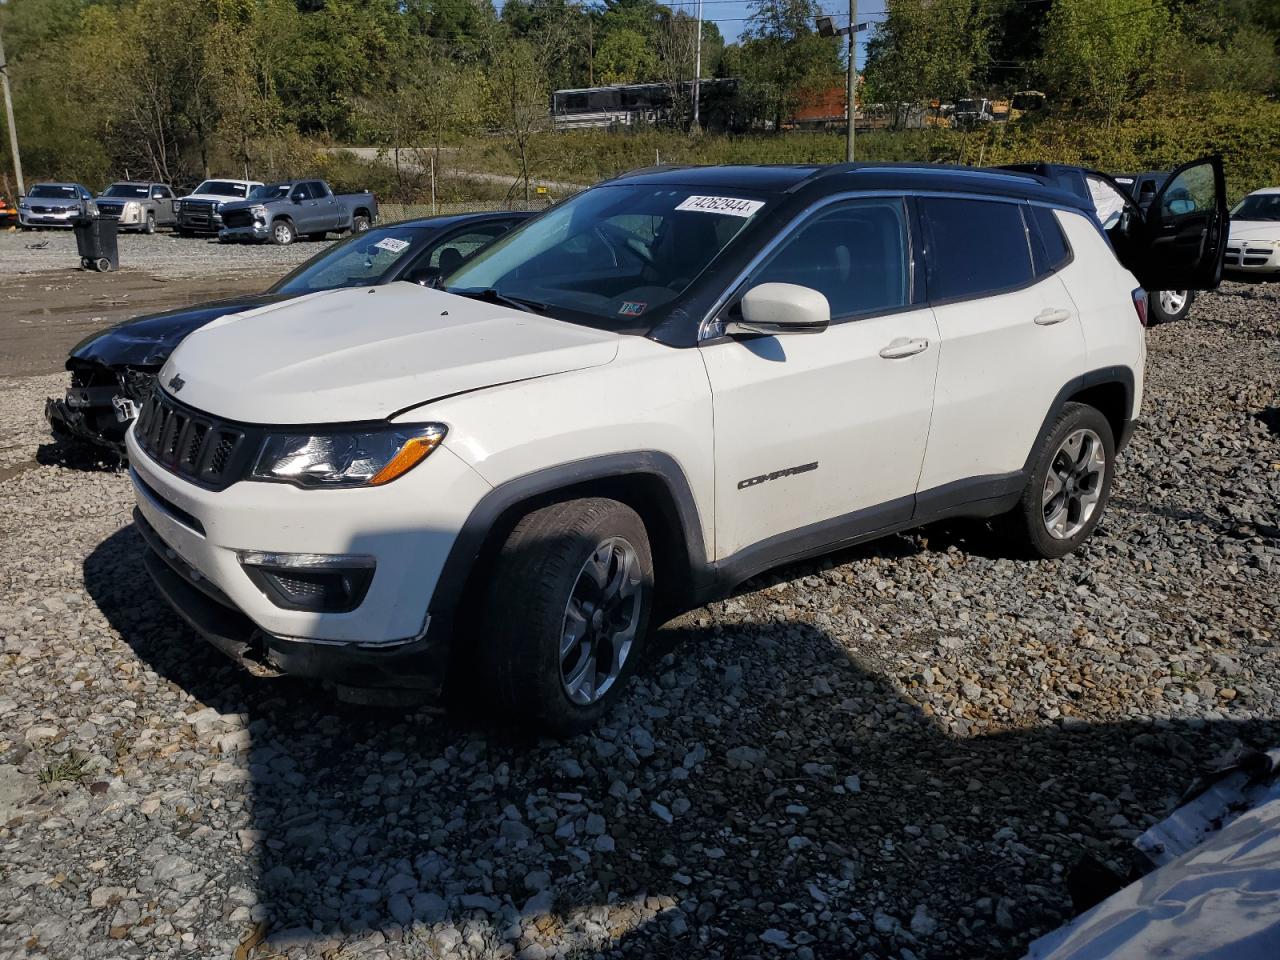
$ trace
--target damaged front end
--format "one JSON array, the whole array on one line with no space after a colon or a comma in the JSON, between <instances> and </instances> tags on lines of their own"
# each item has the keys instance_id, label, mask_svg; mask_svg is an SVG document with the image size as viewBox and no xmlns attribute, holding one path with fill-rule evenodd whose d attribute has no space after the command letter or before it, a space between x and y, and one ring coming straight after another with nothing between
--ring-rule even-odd
<instances>
[{"instance_id":1,"label":"damaged front end","mask_svg":"<svg viewBox=\"0 0 1280 960\"><path fill-rule=\"evenodd\" d=\"M72 359L67 362L72 382L61 399L51 397L46 400L45 416L55 436L89 443L109 450L121 458L125 456L124 436L153 385L158 368L110 367L96 362Z\"/></svg>"}]
</instances>

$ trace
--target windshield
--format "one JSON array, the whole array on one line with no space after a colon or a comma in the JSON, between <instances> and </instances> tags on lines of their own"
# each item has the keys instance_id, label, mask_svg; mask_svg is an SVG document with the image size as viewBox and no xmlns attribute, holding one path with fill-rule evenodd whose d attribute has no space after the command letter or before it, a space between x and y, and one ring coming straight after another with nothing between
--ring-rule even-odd
<instances>
[{"instance_id":1,"label":"windshield","mask_svg":"<svg viewBox=\"0 0 1280 960\"><path fill-rule=\"evenodd\" d=\"M288 197L292 183L279 183L277 184L261 185L254 188L249 195L250 200L269 200L284 199Z\"/></svg>"},{"instance_id":2,"label":"windshield","mask_svg":"<svg viewBox=\"0 0 1280 960\"><path fill-rule=\"evenodd\" d=\"M274 286L269 292L298 294L349 287L376 285L384 281L392 269L405 262L425 247L436 231L392 225L358 234L324 251L299 267Z\"/></svg>"},{"instance_id":3,"label":"windshield","mask_svg":"<svg viewBox=\"0 0 1280 960\"><path fill-rule=\"evenodd\" d=\"M562 320L625 333L643 333L652 327L662 309L685 290L766 204L743 191L720 189L720 196L691 188L620 183L592 188L574 197L500 239L443 279L445 290L475 296L490 294L527 303Z\"/></svg>"},{"instance_id":4,"label":"windshield","mask_svg":"<svg viewBox=\"0 0 1280 960\"><path fill-rule=\"evenodd\" d=\"M1273 194L1256 194L1245 197L1231 212L1230 216L1235 219L1242 220L1253 220L1280 221L1280 193Z\"/></svg>"},{"instance_id":5,"label":"windshield","mask_svg":"<svg viewBox=\"0 0 1280 960\"><path fill-rule=\"evenodd\" d=\"M126 184L121 183L111 185L102 196L107 197L130 198L148 198L148 189L146 185Z\"/></svg>"},{"instance_id":6,"label":"windshield","mask_svg":"<svg viewBox=\"0 0 1280 960\"><path fill-rule=\"evenodd\" d=\"M242 198L246 196L246 187L242 184L217 180L209 180L201 183L193 193Z\"/></svg>"},{"instance_id":7,"label":"windshield","mask_svg":"<svg viewBox=\"0 0 1280 960\"><path fill-rule=\"evenodd\" d=\"M44 184L33 186L30 196L36 198L56 198L75 199L77 195L76 189L72 186L67 186Z\"/></svg>"}]
</instances>

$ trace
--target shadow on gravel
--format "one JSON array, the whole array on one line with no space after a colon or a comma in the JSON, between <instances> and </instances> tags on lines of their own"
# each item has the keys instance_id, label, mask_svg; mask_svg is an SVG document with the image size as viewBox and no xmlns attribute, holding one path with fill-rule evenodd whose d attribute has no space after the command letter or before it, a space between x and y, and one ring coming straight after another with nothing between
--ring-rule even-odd
<instances>
[{"instance_id":1,"label":"shadow on gravel","mask_svg":"<svg viewBox=\"0 0 1280 960\"><path fill-rule=\"evenodd\" d=\"M1258 420L1266 426L1271 433L1280 435L1280 407L1266 407L1256 415Z\"/></svg>"},{"instance_id":2,"label":"shadow on gravel","mask_svg":"<svg viewBox=\"0 0 1280 960\"><path fill-rule=\"evenodd\" d=\"M386 936L408 955L441 956L463 943L525 947L534 939L576 940L582 952L657 957L755 957L776 953L755 939L772 927L784 931L788 948L810 944L816 956L884 955L1012 957L1071 915L1065 873L1084 854L1123 865L1132 835L1169 810L1199 768L1238 738L1264 746L1276 742L1274 729L1192 721L1037 727L1008 733L955 737L871 662L863 662L818 628L794 620L659 630L652 658L620 706L595 733L559 743L457 725L429 715L340 706L316 686L254 679L234 668L181 623L144 581L141 540L130 526L101 543L83 565L87 590L118 631L152 670L220 712L247 714L249 783L216 782L206 789L244 798L241 841L250 845L272 947L320 955L341 939Z\"/></svg>"},{"instance_id":3,"label":"shadow on gravel","mask_svg":"<svg viewBox=\"0 0 1280 960\"><path fill-rule=\"evenodd\" d=\"M39 445L36 450L35 459L37 463L47 466L55 466L70 470L113 473L123 471L127 465L125 459L108 450L100 449L78 441L61 438L56 438L51 441Z\"/></svg>"}]
</instances>

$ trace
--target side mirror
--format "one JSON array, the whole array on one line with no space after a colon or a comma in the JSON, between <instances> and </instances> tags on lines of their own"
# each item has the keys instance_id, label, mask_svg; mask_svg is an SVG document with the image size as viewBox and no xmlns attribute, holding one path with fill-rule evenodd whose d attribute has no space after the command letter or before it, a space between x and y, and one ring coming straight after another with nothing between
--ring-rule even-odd
<instances>
[{"instance_id":1,"label":"side mirror","mask_svg":"<svg viewBox=\"0 0 1280 960\"><path fill-rule=\"evenodd\" d=\"M292 203L297 204L301 204L303 201L303 197L299 194L295 193L291 195L291 199Z\"/></svg>"},{"instance_id":2,"label":"side mirror","mask_svg":"<svg viewBox=\"0 0 1280 960\"><path fill-rule=\"evenodd\" d=\"M785 283L764 283L750 289L740 301L741 319L729 320L725 325L725 334L729 336L774 335L823 332L830 324L830 309L828 299L820 292L808 287Z\"/></svg>"},{"instance_id":3,"label":"side mirror","mask_svg":"<svg viewBox=\"0 0 1280 960\"><path fill-rule=\"evenodd\" d=\"M418 284L425 287L433 287L437 285L441 275L441 271L437 268L428 266L423 266L407 272L401 279Z\"/></svg>"}]
</instances>

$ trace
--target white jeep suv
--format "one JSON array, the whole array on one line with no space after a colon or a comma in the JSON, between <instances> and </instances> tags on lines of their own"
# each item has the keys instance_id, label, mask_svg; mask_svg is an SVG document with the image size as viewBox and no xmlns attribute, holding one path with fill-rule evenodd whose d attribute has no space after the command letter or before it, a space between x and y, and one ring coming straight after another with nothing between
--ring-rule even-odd
<instances>
[{"instance_id":1,"label":"white jeep suv","mask_svg":"<svg viewBox=\"0 0 1280 960\"><path fill-rule=\"evenodd\" d=\"M1116 458L1140 409L1144 356L1144 287L1170 286L1149 262L1175 263L1181 288L1216 284L1225 224L1219 163L1210 159L1170 180L1195 185L1199 207L1164 220L1123 219L1109 243L1070 167L1031 173L914 166L664 168L632 174L583 192L515 230L445 277L436 289L409 283L323 293L218 320L190 336L173 354L126 441L150 572L171 603L206 638L255 673L320 677L345 697L383 703L438 693L442 683L553 733L584 729L609 707L641 657L649 624L723 594L761 570L952 515L1005 516L1029 552L1049 559L1073 551L1094 529L1106 504Z\"/></svg>"}]
</instances>

